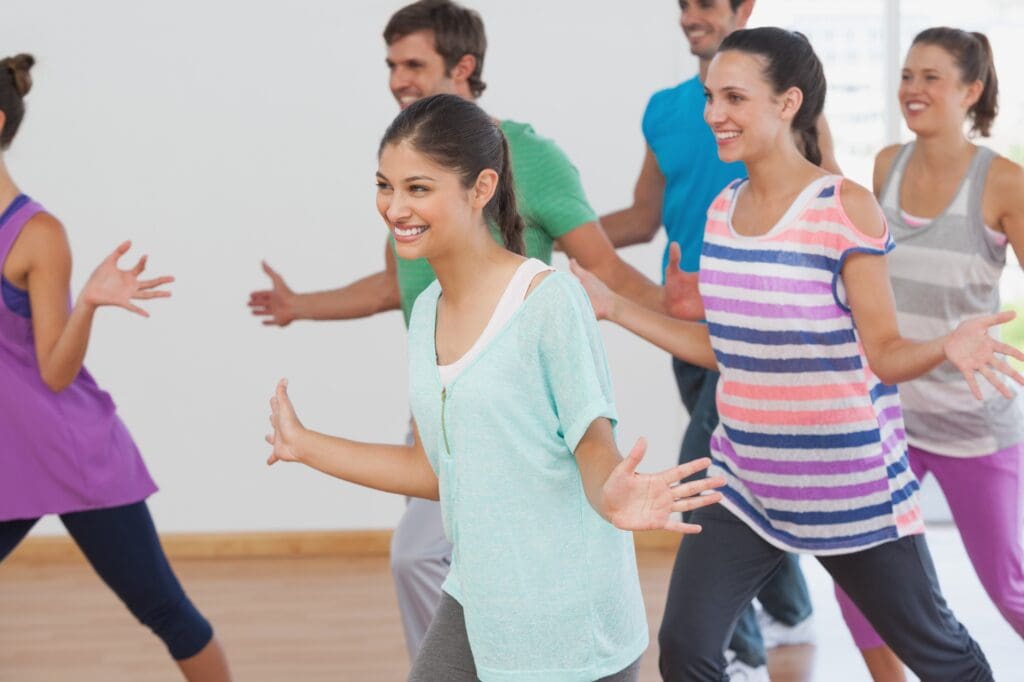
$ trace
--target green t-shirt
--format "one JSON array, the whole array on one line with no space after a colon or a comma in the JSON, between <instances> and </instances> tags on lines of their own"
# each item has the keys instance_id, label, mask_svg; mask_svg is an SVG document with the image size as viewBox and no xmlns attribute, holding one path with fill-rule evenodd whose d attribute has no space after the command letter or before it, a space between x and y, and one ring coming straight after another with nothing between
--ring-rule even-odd
<instances>
[{"instance_id":1,"label":"green t-shirt","mask_svg":"<svg viewBox=\"0 0 1024 682\"><path fill-rule=\"evenodd\" d=\"M554 141L538 135L530 125L511 121L502 121L500 127L508 140L518 208L526 224L524 239L527 256L550 263L553 241L585 223L596 220L597 216L587 201L577 169ZM396 255L397 273L403 313L407 326L415 299L437 278L426 259L407 260ZM501 241L500 234L496 228L491 228L496 240ZM391 237L391 249L396 248Z\"/></svg>"}]
</instances>

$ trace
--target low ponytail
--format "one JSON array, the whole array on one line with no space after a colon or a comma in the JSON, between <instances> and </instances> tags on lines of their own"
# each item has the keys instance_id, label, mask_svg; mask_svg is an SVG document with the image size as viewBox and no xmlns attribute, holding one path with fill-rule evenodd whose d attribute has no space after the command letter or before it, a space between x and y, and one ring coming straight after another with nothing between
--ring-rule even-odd
<instances>
[{"instance_id":1,"label":"low ponytail","mask_svg":"<svg viewBox=\"0 0 1024 682\"><path fill-rule=\"evenodd\" d=\"M0 109L5 117L3 127L0 131L0 149L6 149L12 141L22 121L25 112L24 99L32 87L32 81L30 70L35 63L34 56L23 53L0 60Z\"/></svg>"},{"instance_id":2,"label":"low ponytail","mask_svg":"<svg viewBox=\"0 0 1024 682\"><path fill-rule=\"evenodd\" d=\"M800 129L797 131L799 135L800 149L804 157L809 161L815 165L820 166L822 162L822 155L816 121L807 128Z\"/></svg>"},{"instance_id":3,"label":"low ponytail","mask_svg":"<svg viewBox=\"0 0 1024 682\"><path fill-rule=\"evenodd\" d=\"M506 249L520 255L525 255L525 248L523 238L525 224L518 210L514 187L509 150L507 140L499 128L498 133L501 137L503 155L497 191L492 201L494 208L494 218L500 230Z\"/></svg>"},{"instance_id":4,"label":"low ponytail","mask_svg":"<svg viewBox=\"0 0 1024 682\"><path fill-rule=\"evenodd\" d=\"M972 130L987 138L998 112L998 83L991 46L986 36L979 32L971 33L979 43L981 48L983 67L979 78L983 84L983 90L978 100L969 110L969 114L972 118Z\"/></svg>"}]
</instances>

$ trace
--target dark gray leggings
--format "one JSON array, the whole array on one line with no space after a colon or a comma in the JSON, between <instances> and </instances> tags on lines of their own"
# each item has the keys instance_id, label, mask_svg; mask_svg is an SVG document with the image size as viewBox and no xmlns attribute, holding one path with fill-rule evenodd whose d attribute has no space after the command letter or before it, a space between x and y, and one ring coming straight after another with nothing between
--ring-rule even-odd
<instances>
[{"instance_id":1,"label":"dark gray leggings","mask_svg":"<svg viewBox=\"0 0 1024 682\"><path fill-rule=\"evenodd\" d=\"M478 679L465 625L463 610L460 604L447 593L442 593L441 601L408 677L408 682L474 682ZM639 677L639 659L627 668L610 676L602 678L596 682L636 682Z\"/></svg>"},{"instance_id":2,"label":"dark gray leggings","mask_svg":"<svg viewBox=\"0 0 1024 682\"><path fill-rule=\"evenodd\" d=\"M689 521L703 525L703 533L685 537L680 546L670 584L665 615L659 634L661 672L665 681L720 682L726 679L723 649L742 610L775 572L785 555L719 504L695 510ZM924 536L915 534L852 554L816 557L894 651L922 681L991 682L993 674L980 648L951 612L942 596Z\"/></svg>"}]
</instances>

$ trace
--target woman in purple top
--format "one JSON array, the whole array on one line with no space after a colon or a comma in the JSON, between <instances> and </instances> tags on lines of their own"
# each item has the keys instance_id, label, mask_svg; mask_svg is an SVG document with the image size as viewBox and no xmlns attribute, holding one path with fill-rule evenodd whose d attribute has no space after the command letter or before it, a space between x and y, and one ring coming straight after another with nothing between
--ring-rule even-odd
<instances>
[{"instance_id":1,"label":"woman in purple top","mask_svg":"<svg viewBox=\"0 0 1024 682\"><path fill-rule=\"evenodd\" d=\"M0 376L0 561L8 555L43 514L57 514L98 574L118 595L135 616L162 639L188 681L229 681L227 661L210 625L185 596L165 558L144 499L157 490L109 395L100 389L83 365L94 315L99 306L112 305L146 316L131 300L165 297L171 294L159 288L173 280L169 276L140 281L146 257L130 270L120 270L116 263L131 245L125 241L93 271L74 306L69 304L70 249L61 223L15 187L0 153ZM32 86L29 71L35 60L27 54L0 60L0 150L7 150L24 116L23 98Z\"/></svg>"}]
</instances>

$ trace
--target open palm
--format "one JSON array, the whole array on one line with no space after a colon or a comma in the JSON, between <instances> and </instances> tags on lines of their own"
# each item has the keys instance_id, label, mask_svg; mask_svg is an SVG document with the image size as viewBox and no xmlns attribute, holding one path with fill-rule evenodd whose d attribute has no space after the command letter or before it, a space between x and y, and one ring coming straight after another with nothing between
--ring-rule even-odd
<instances>
[{"instance_id":1,"label":"open palm","mask_svg":"<svg viewBox=\"0 0 1024 682\"><path fill-rule=\"evenodd\" d=\"M684 320L697 321L704 319L705 312L699 289L699 274L685 271L680 268L681 256L681 249L678 243L672 242L670 246L668 263L665 272L664 287L665 293L664 304L667 313L673 317Z\"/></svg>"},{"instance_id":2,"label":"open palm","mask_svg":"<svg viewBox=\"0 0 1024 682\"><path fill-rule=\"evenodd\" d=\"M296 442L304 428L296 414L287 392L287 379L281 379L277 385L274 396L270 401L271 409L270 422L273 428L273 433L266 436L265 440L274 447L267 461L269 466L278 461L299 461Z\"/></svg>"},{"instance_id":3,"label":"open palm","mask_svg":"<svg viewBox=\"0 0 1024 682\"><path fill-rule=\"evenodd\" d=\"M157 290L156 288L174 281L174 277L164 276L141 281L139 277L145 268L148 256L143 255L131 270L121 270L116 263L131 247L131 241L125 241L100 263L86 283L81 295L83 300L90 305L99 306L109 305L121 307L145 317L149 316L148 312L137 306L131 301L168 297L172 294L166 290Z\"/></svg>"},{"instance_id":4,"label":"open palm","mask_svg":"<svg viewBox=\"0 0 1024 682\"><path fill-rule=\"evenodd\" d=\"M616 527L625 530L646 530L665 529L685 534L700 532L700 525L681 523L672 515L676 512L686 512L721 501L721 494L716 492L703 495L702 493L724 485L726 481L721 477L705 478L686 483L680 481L708 467L711 461L705 458L682 464L655 474L639 474L636 470L646 451L646 441L640 438L626 458L614 468L602 488L602 504L606 517Z\"/></svg>"},{"instance_id":5,"label":"open palm","mask_svg":"<svg viewBox=\"0 0 1024 682\"><path fill-rule=\"evenodd\" d=\"M1000 355L1008 355L1024 361L1024 353L1010 345L998 341L988 334L991 327L1001 325L1013 319L1017 315L1012 311L1005 311L1000 313L971 319L961 323L947 339L944 348L947 359L961 371L973 394L979 400L984 398L974 373L979 373L1003 395L1008 398L1013 398L1013 392L997 378L996 372L1007 376L1024 386L1024 377L1010 366Z\"/></svg>"}]
</instances>

